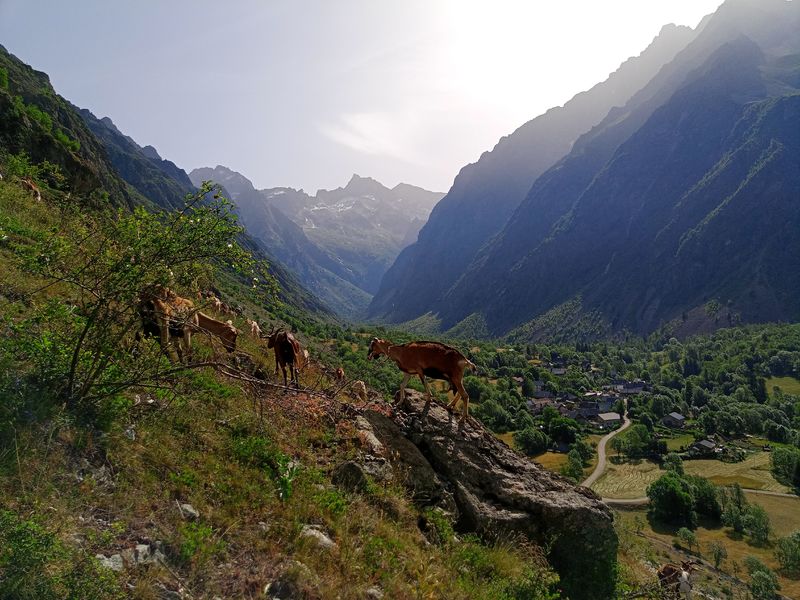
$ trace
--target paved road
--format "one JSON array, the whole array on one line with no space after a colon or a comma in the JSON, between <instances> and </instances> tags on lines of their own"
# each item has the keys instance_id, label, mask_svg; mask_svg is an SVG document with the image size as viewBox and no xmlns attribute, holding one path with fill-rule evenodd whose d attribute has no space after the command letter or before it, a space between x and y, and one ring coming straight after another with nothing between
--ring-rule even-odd
<instances>
[{"instance_id":1,"label":"paved road","mask_svg":"<svg viewBox=\"0 0 800 600\"><path fill-rule=\"evenodd\" d=\"M625 401L622 426L606 435L599 441L597 449L598 455L598 463L595 469L581 485L585 487L590 487L604 472L606 465L606 451L605 453L606 444L610 439L630 426L631 422L627 415L627 401Z\"/></svg>"},{"instance_id":2,"label":"paved road","mask_svg":"<svg viewBox=\"0 0 800 600\"><path fill-rule=\"evenodd\" d=\"M603 502L613 505L628 506L635 506L647 504L649 502L649 498L645 497L626 499L612 498L602 498ZM781 497L792 498L800 500L800 496L795 494L778 492L766 490L760 490L743 488L743 492L750 494L756 494Z\"/></svg>"}]
</instances>

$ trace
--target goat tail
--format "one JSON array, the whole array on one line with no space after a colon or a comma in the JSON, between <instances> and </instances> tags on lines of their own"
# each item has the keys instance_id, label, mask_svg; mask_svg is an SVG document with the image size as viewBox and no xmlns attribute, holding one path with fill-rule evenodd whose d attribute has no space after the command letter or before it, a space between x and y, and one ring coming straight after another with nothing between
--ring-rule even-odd
<instances>
[{"instance_id":1,"label":"goat tail","mask_svg":"<svg viewBox=\"0 0 800 600\"><path fill-rule=\"evenodd\" d=\"M475 373L479 372L477 367L474 363L467 359L465 359L467 364L467 367Z\"/></svg>"}]
</instances>

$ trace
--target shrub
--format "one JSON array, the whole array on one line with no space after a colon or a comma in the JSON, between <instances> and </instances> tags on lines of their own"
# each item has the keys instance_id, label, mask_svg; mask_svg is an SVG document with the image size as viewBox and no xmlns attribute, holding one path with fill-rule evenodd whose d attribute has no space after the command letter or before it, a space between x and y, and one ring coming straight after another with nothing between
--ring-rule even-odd
<instances>
[{"instance_id":1,"label":"shrub","mask_svg":"<svg viewBox=\"0 0 800 600\"><path fill-rule=\"evenodd\" d=\"M785 537L779 539L776 544L775 555L783 571L791 576L796 577L800 574L800 529Z\"/></svg>"}]
</instances>

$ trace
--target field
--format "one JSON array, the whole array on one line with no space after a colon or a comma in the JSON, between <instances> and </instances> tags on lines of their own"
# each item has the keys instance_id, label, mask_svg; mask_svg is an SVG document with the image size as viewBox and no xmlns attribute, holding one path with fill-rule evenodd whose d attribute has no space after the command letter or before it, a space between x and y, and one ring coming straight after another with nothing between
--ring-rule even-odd
<instances>
[{"instance_id":1,"label":"field","mask_svg":"<svg viewBox=\"0 0 800 600\"><path fill-rule=\"evenodd\" d=\"M774 558L774 549L772 545L761 547L751 545L744 539L740 539L729 528L700 526L695 532L700 545L700 551L708 561L708 545L713 541L718 541L724 545L728 553L728 558L722 561L721 570L733 575L738 571L738 576L746 581L743 564L746 556L750 555L755 556L775 570L779 567ZM800 499L770 496L752 493L747 493L748 501L762 505L768 513L775 532L779 535L785 535L800 528ZM650 541L657 541L652 545L657 548L664 548L658 542L671 545L676 531L658 526L654 529L647 519L646 508L615 510L616 518L628 529L636 530L635 522L644 523L643 533ZM800 580L779 577L781 588L780 592L785 596L791 598L800 598Z\"/></svg>"},{"instance_id":2,"label":"field","mask_svg":"<svg viewBox=\"0 0 800 600\"><path fill-rule=\"evenodd\" d=\"M769 453L758 452L751 455L742 463L725 463L715 460L690 460L684 462L685 471L690 474L704 476L717 485L729 485L738 482L743 488L781 492L790 491L787 487L776 481L770 472ZM604 474L591 488L603 497L614 498L636 498L646 496L646 487L664 473L655 462L644 460L614 464L609 460Z\"/></svg>"},{"instance_id":3,"label":"field","mask_svg":"<svg viewBox=\"0 0 800 600\"><path fill-rule=\"evenodd\" d=\"M746 460L740 463L725 463L715 460L693 460L684 462L685 471L690 474L700 475L709 479L717 485L729 485L738 482L743 488L781 492L790 492L790 489L776 481L770 471L770 453L757 452L748 456Z\"/></svg>"},{"instance_id":4,"label":"field","mask_svg":"<svg viewBox=\"0 0 800 600\"><path fill-rule=\"evenodd\" d=\"M688 448L695 440L694 435L690 433L685 433L672 438L666 440L667 447L669 451L680 451L681 447Z\"/></svg>"},{"instance_id":5,"label":"field","mask_svg":"<svg viewBox=\"0 0 800 600\"><path fill-rule=\"evenodd\" d=\"M660 477L663 473L658 464L648 460L639 460L614 464L609 460L606 465L606 469L603 475L590 487L603 497L631 499L645 496L647 486Z\"/></svg>"},{"instance_id":6,"label":"field","mask_svg":"<svg viewBox=\"0 0 800 600\"><path fill-rule=\"evenodd\" d=\"M790 377L774 377L766 380L765 384L768 393L772 395L773 387L778 387L785 393L797 395L800 395L800 380Z\"/></svg>"}]
</instances>

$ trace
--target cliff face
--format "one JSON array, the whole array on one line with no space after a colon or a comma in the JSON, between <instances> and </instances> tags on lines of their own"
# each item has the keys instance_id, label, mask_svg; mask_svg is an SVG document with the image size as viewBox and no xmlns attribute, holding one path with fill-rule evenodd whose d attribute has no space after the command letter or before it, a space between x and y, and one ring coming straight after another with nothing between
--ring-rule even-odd
<instances>
[{"instance_id":1,"label":"cliff face","mask_svg":"<svg viewBox=\"0 0 800 600\"><path fill-rule=\"evenodd\" d=\"M420 504L438 505L454 513L456 529L462 532L473 532L490 539L522 535L549 550L548 559L560 575L565 593L573 600L611 599L614 591L618 540L614 530L612 511L589 489L574 486L563 478L547 471L512 450L474 419L470 419L461 427L445 408L434 403L424 415L424 396L408 389L405 401L390 418L377 411L366 411L360 421L366 438L373 440L370 450L389 459L396 472L404 473L405 483Z\"/></svg>"}]
</instances>

